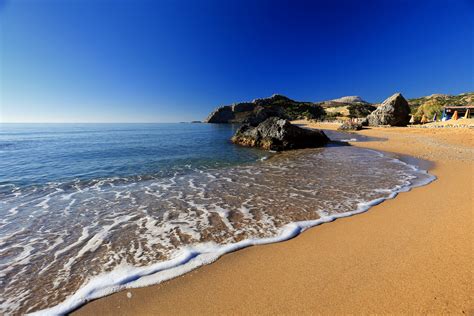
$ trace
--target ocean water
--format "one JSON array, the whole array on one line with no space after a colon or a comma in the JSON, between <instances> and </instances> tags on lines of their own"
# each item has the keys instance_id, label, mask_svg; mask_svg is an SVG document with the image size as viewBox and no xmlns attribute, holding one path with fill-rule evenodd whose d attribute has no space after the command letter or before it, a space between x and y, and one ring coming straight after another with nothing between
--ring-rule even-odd
<instances>
[{"instance_id":1,"label":"ocean water","mask_svg":"<svg viewBox=\"0 0 474 316\"><path fill-rule=\"evenodd\" d=\"M7 314L34 312L49 314L65 313L89 300L125 288L157 283L176 276L215 260L222 254L247 246L284 240L292 237L308 227L365 211L371 206L415 186L428 183L435 178L416 167L378 152L349 146L331 145L325 148L275 153L235 146L228 141L237 127L230 125L195 124L76 124L26 125L0 124L0 312ZM367 141L352 134L329 133L330 139Z\"/></svg>"}]
</instances>

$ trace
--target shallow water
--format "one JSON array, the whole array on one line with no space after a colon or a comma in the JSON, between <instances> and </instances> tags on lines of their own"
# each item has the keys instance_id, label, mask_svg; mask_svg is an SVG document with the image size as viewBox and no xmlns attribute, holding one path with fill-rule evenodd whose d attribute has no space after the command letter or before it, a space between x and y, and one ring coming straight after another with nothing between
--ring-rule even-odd
<instances>
[{"instance_id":1,"label":"shallow water","mask_svg":"<svg viewBox=\"0 0 474 316\"><path fill-rule=\"evenodd\" d=\"M80 163L64 172L49 173L64 158L67 163L77 154L80 161L84 159L81 149L71 154L49 153L58 157L45 167L38 156L30 160L39 165L36 172L29 173L10 170L2 174L0 214L0 310L4 313L21 313L41 310L61 303L91 280L99 280L104 273L113 271L124 274L122 285L137 280L136 267L147 267L179 257L189 246L210 250L248 240L261 240L281 235L284 228L291 223L313 221L333 215L348 214L370 204L393 196L394 192L429 181L430 176L405 163L374 151L346 146L331 146L326 148L301 150L275 154L266 159L268 152L245 149L229 144L227 140L232 131L232 127L211 128L207 125L193 125L191 133L204 133L200 142L210 146L194 146L195 155L184 163L173 154L168 157L169 140L160 141L162 131L153 131L153 145L162 162L156 164L156 156L148 154L144 141L143 156L126 159L127 155L116 161L117 148L99 150L102 145L97 145L92 164ZM229 149L233 154L214 152L206 137L220 142L219 150ZM133 148L134 140L125 133L120 135ZM103 168L102 159L113 162L111 169ZM63 130L61 142L71 140ZM185 128L191 125L174 124L171 128ZM30 148L40 145L30 137ZM97 138L88 134L87 139L93 139L104 146ZM38 137L40 143L42 137L56 139L54 135ZM131 166L121 168L121 161ZM127 170L120 175L115 175L118 170ZM147 134L146 127L138 135ZM138 167L131 161L141 161ZM16 166L22 170L29 170L24 166ZM13 141L2 138L2 143ZM133 267L124 271L122 266Z\"/></svg>"}]
</instances>

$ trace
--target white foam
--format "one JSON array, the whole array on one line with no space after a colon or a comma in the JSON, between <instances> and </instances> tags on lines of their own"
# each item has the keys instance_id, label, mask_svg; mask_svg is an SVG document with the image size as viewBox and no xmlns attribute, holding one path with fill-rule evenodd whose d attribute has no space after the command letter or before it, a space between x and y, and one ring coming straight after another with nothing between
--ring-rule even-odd
<instances>
[{"instance_id":1,"label":"white foam","mask_svg":"<svg viewBox=\"0 0 474 316\"><path fill-rule=\"evenodd\" d=\"M228 218L229 214L229 210L223 208L217 205L215 205L214 208L215 212L219 215L222 221L229 229L233 230L233 226L230 222Z\"/></svg>"},{"instance_id":2,"label":"white foam","mask_svg":"<svg viewBox=\"0 0 474 316\"><path fill-rule=\"evenodd\" d=\"M357 139L356 138L353 138L349 139L341 139L340 142L357 142Z\"/></svg>"},{"instance_id":3,"label":"white foam","mask_svg":"<svg viewBox=\"0 0 474 316\"><path fill-rule=\"evenodd\" d=\"M115 267L112 271L95 276L71 296L56 306L32 313L34 315L60 315L68 313L89 301L124 289L140 287L157 284L184 274L199 267L213 262L223 255L249 246L266 244L284 241L293 238L306 229L344 217L355 215L366 211L371 207L380 203L387 199L394 198L398 193L408 191L415 187L425 185L435 180L435 177L416 167L397 160L399 162L406 165L420 173L426 175L426 179L415 183L406 182L404 186L398 186L391 190L388 196L384 198L379 198L366 202L360 202L355 210L343 213L332 213L325 211L318 211L320 219L314 220L295 222L284 225L275 237L247 239L239 242L220 245L213 243L203 243L181 249L172 259L143 267L137 267L124 264ZM247 209L241 208L242 213L246 213Z\"/></svg>"},{"instance_id":4,"label":"white foam","mask_svg":"<svg viewBox=\"0 0 474 316\"><path fill-rule=\"evenodd\" d=\"M54 254L55 258L56 258L61 255L61 254L66 252L80 244L89 236L89 228L87 227L83 227L82 230L81 236L73 243L59 250Z\"/></svg>"}]
</instances>

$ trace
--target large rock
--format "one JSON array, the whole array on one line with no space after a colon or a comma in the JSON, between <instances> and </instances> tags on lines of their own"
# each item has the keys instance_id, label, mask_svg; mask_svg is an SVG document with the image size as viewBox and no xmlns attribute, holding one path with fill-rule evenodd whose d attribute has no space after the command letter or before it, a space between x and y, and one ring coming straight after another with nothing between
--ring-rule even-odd
<instances>
[{"instance_id":1,"label":"large rock","mask_svg":"<svg viewBox=\"0 0 474 316\"><path fill-rule=\"evenodd\" d=\"M405 99L400 93L396 93L387 99L375 110L367 116L368 124L370 126L388 125L393 126L405 126L409 123L410 117L410 108L408 103Z\"/></svg>"},{"instance_id":2,"label":"large rock","mask_svg":"<svg viewBox=\"0 0 474 316\"><path fill-rule=\"evenodd\" d=\"M269 150L281 151L291 149L318 147L326 145L329 141L328 137L322 131L305 129L291 124L288 120L275 117L271 117L256 126L252 126L247 124L240 127L232 138L232 142L240 145L254 147L260 147Z\"/></svg>"}]
</instances>

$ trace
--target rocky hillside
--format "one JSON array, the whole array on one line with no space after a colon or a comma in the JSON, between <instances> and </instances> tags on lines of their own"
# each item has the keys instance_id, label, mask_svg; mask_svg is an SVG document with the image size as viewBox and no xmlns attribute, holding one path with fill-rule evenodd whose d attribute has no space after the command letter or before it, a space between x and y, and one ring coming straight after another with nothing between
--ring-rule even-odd
<instances>
[{"instance_id":1,"label":"rocky hillside","mask_svg":"<svg viewBox=\"0 0 474 316\"><path fill-rule=\"evenodd\" d=\"M282 95L276 94L268 98L256 99L250 102L245 102L219 107L208 116L205 122L210 123L238 123L249 122L252 118L260 116L264 119L268 116L276 116L291 120L304 118L332 120L336 119L357 118L364 118L380 106L380 104L374 104L364 101L360 96L347 96L331 100L319 102L304 102L296 101ZM474 92L456 95L434 94L429 96L410 99L407 100L411 111L417 121L424 115L429 118L432 118L434 114L440 115L444 106L474 105Z\"/></svg>"},{"instance_id":2,"label":"rocky hillside","mask_svg":"<svg viewBox=\"0 0 474 316\"><path fill-rule=\"evenodd\" d=\"M376 107L365 101L359 96L346 96L340 98L326 101L318 102L324 109L326 113L326 119L334 119L344 117L354 117L361 118L365 117L369 114L376 109Z\"/></svg>"},{"instance_id":3,"label":"rocky hillside","mask_svg":"<svg viewBox=\"0 0 474 316\"><path fill-rule=\"evenodd\" d=\"M282 95L276 94L268 98L256 99L251 102L244 102L231 105L221 106L211 113L204 121L208 123L242 123L257 115L262 113L262 111L271 111L277 116L291 120L304 118L313 119L319 119L324 117L325 113L322 107L316 103L296 101Z\"/></svg>"}]
</instances>

